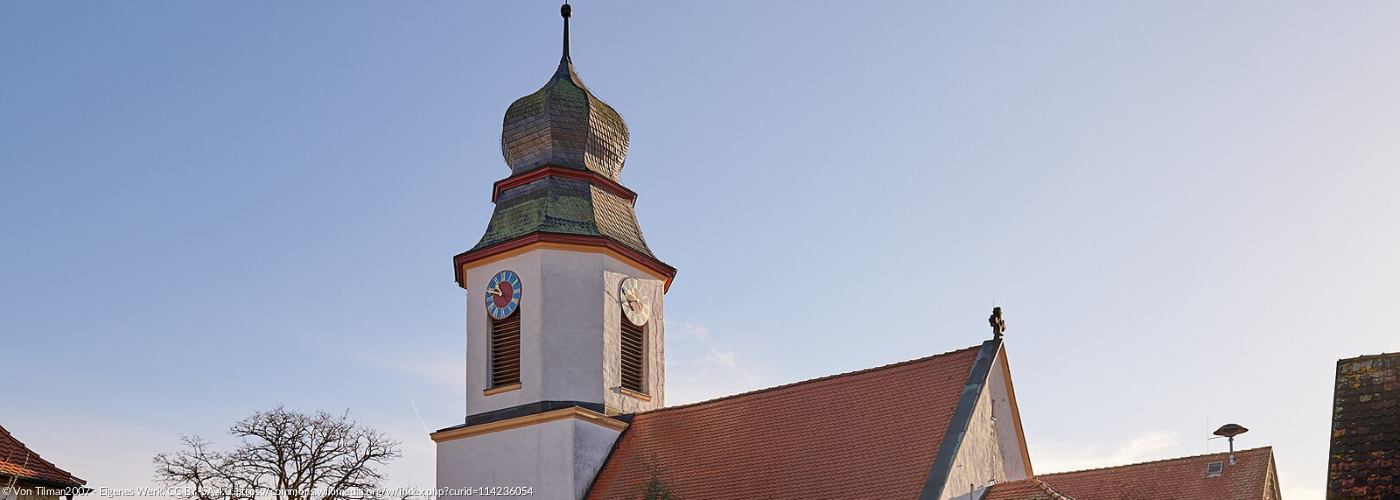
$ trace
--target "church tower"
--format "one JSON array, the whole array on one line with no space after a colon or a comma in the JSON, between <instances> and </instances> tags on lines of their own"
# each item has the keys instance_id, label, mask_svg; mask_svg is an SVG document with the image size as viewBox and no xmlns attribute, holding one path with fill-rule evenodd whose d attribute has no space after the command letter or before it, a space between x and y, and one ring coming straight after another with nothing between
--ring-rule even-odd
<instances>
[{"instance_id":1,"label":"church tower","mask_svg":"<svg viewBox=\"0 0 1400 500\"><path fill-rule=\"evenodd\" d=\"M664 402L664 294L677 271L655 257L644 240L633 208L637 195L619 182L630 138L622 116L588 90L576 73L569 54L569 4L560 9L564 19L563 54L556 71L540 90L512 102L504 117L501 145L511 175L495 183L492 195L495 208L484 236L473 248L453 258L457 284L467 291L466 422L431 435L438 447L438 488L465 488L458 497L482 487L532 487L532 494L545 498L581 498L626 423L610 416L660 408Z\"/></svg>"}]
</instances>

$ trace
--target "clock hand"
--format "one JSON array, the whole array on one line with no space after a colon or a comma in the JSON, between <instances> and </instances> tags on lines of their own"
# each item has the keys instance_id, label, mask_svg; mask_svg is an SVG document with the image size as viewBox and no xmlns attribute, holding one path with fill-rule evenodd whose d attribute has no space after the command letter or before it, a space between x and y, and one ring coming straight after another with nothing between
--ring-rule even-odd
<instances>
[{"instance_id":1,"label":"clock hand","mask_svg":"<svg viewBox=\"0 0 1400 500\"><path fill-rule=\"evenodd\" d=\"M489 294L500 296L504 294L498 289L500 288L489 288L485 290Z\"/></svg>"}]
</instances>

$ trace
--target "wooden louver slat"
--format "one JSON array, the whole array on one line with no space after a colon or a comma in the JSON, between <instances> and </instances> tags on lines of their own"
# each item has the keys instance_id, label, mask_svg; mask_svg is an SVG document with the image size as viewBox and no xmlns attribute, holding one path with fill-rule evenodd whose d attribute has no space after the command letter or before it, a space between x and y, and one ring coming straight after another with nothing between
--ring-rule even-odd
<instances>
[{"instance_id":1,"label":"wooden louver slat","mask_svg":"<svg viewBox=\"0 0 1400 500\"><path fill-rule=\"evenodd\" d=\"M511 316L501 320L491 319L491 387L500 387L520 383L520 313L517 309Z\"/></svg>"},{"instance_id":2,"label":"wooden louver slat","mask_svg":"<svg viewBox=\"0 0 1400 500\"><path fill-rule=\"evenodd\" d=\"M626 389L638 392L644 392L643 375L644 351L643 346L644 336L642 327L634 325L624 317L621 323L621 386Z\"/></svg>"}]
</instances>

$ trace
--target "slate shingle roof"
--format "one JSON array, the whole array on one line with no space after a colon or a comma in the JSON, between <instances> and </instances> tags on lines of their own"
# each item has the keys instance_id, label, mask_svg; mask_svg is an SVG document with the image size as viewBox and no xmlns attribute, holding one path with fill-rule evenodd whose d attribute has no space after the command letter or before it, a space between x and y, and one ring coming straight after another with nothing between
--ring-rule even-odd
<instances>
[{"instance_id":1,"label":"slate shingle roof","mask_svg":"<svg viewBox=\"0 0 1400 500\"><path fill-rule=\"evenodd\" d=\"M1337 366L1328 475L1328 498L1334 500L1400 499L1400 352L1339 360Z\"/></svg>"},{"instance_id":2,"label":"slate shingle roof","mask_svg":"<svg viewBox=\"0 0 1400 500\"><path fill-rule=\"evenodd\" d=\"M1179 458L1114 467L1063 473L1039 475L1035 477L1058 493L1077 500L1277 500L1279 496L1274 462L1271 446L1235 452L1237 465L1228 465L1228 453L1221 453ZM1003 485L994 485L991 492L997 500L1041 500L1035 496L1016 496L997 492ZM1224 472L1218 477L1207 477L1207 465L1212 462L1224 462Z\"/></svg>"},{"instance_id":3,"label":"slate shingle roof","mask_svg":"<svg viewBox=\"0 0 1400 500\"><path fill-rule=\"evenodd\" d=\"M552 78L539 90L512 103L503 120L502 151L513 172L508 179L520 179L533 171L549 167L590 172L602 178L604 183L616 183L627 154L629 133L621 115L590 92L579 79L567 53ZM631 200L597 187L592 181L551 176L506 189L499 196L486 232L469 253L531 234L544 233L608 238L650 258L655 258L645 242Z\"/></svg>"},{"instance_id":4,"label":"slate shingle roof","mask_svg":"<svg viewBox=\"0 0 1400 500\"><path fill-rule=\"evenodd\" d=\"M592 171L615 181L624 164L630 137L625 121L617 111L591 93L579 78L567 54L551 78L541 89L512 103L505 115L501 140L503 153L515 176L546 165Z\"/></svg>"},{"instance_id":5,"label":"slate shingle roof","mask_svg":"<svg viewBox=\"0 0 1400 500\"><path fill-rule=\"evenodd\" d=\"M681 499L914 499L920 495L980 350L979 346L917 360L793 384L690 405L662 409L635 415L598 475L588 499L630 499L639 497L653 473Z\"/></svg>"},{"instance_id":6,"label":"slate shingle roof","mask_svg":"<svg viewBox=\"0 0 1400 500\"><path fill-rule=\"evenodd\" d=\"M524 236L539 233L606 237L624 245L646 256L655 258L644 240L634 211L630 203L617 195L592 185L588 181L558 177L546 177L506 190L499 198L485 234L472 251L496 245Z\"/></svg>"},{"instance_id":7,"label":"slate shingle roof","mask_svg":"<svg viewBox=\"0 0 1400 500\"><path fill-rule=\"evenodd\" d=\"M6 478L15 477L25 480L38 481L54 487L80 487L87 482L59 468L30 450L4 428L0 426L0 477Z\"/></svg>"}]
</instances>

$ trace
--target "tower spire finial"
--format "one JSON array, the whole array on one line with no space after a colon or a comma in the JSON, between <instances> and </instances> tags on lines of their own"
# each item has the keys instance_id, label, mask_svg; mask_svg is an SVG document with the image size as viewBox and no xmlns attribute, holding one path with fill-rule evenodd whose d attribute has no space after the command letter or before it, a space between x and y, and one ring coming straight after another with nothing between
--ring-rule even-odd
<instances>
[{"instance_id":1,"label":"tower spire finial","mask_svg":"<svg viewBox=\"0 0 1400 500\"><path fill-rule=\"evenodd\" d=\"M571 7L566 1L561 7L561 14L564 19L563 52L561 59L561 62L571 62L570 53L569 20L571 16Z\"/></svg>"}]
</instances>

